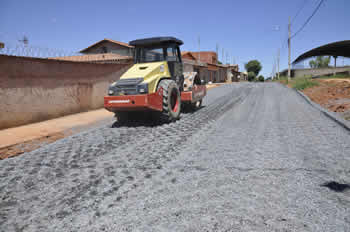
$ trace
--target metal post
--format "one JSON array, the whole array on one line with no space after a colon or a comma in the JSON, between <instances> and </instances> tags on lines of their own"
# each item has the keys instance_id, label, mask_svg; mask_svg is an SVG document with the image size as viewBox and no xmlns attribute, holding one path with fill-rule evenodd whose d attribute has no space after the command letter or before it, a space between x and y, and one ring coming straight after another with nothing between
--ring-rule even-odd
<instances>
[{"instance_id":1,"label":"metal post","mask_svg":"<svg viewBox=\"0 0 350 232\"><path fill-rule=\"evenodd\" d=\"M334 58L334 70L333 74L335 77L336 73L336 69L337 65L336 64L337 56L333 56Z\"/></svg>"},{"instance_id":2,"label":"metal post","mask_svg":"<svg viewBox=\"0 0 350 232\"><path fill-rule=\"evenodd\" d=\"M200 63L200 36L198 36L198 63Z\"/></svg>"},{"instance_id":3,"label":"metal post","mask_svg":"<svg viewBox=\"0 0 350 232\"><path fill-rule=\"evenodd\" d=\"M217 58L216 56L217 60L216 58L216 64L218 64L219 54L219 46L217 42L216 45L216 54Z\"/></svg>"},{"instance_id":4,"label":"metal post","mask_svg":"<svg viewBox=\"0 0 350 232\"><path fill-rule=\"evenodd\" d=\"M290 80L291 74L291 21L289 16L288 32L288 80Z\"/></svg>"},{"instance_id":5,"label":"metal post","mask_svg":"<svg viewBox=\"0 0 350 232\"><path fill-rule=\"evenodd\" d=\"M224 48L222 48L222 63L224 63Z\"/></svg>"},{"instance_id":6,"label":"metal post","mask_svg":"<svg viewBox=\"0 0 350 232\"><path fill-rule=\"evenodd\" d=\"M280 73L279 69L280 61L280 49L278 49L277 64L277 69L278 69L277 74L277 78L279 81L280 77Z\"/></svg>"}]
</instances>

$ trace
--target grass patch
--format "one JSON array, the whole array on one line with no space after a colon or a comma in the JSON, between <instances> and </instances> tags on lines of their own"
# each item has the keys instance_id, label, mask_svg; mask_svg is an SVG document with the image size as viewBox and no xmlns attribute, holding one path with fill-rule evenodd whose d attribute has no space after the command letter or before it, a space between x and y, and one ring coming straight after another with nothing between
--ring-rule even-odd
<instances>
[{"instance_id":1,"label":"grass patch","mask_svg":"<svg viewBox=\"0 0 350 232\"><path fill-rule=\"evenodd\" d=\"M278 82L282 84L287 85L288 83L288 77L284 76L280 76L280 78L279 79L275 79L272 81Z\"/></svg>"},{"instance_id":2,"label":"grass patch","mask_svg":"<svg viewBox=\"0 0 350 232\"><path fill-rule=\"evenodd\" d=\"M281 75L280 79L276 80L275 81L288 86L294 88L298 90L303 90L314 86L318 86L320 84L315 80L311 79L311 77L304 77L292 78L288 80L288 77L282 76Z\"/></svg>"},{"instance_id":3,"label":"grass patch","mask_svg":"<svg viewBox=\"0 0 350 232\"><path fill-rule=\"evenodd\" d=\"M334 79L332 78L341 79L350 79L350 75L348 74L335 74L337 75L322 76L315 79Z\"/></svg>"},{"instance_id":4,"label":"grass patch","mask_svg":"<svg viewBox=\"0 0 350 232\"><path fill-rule=\"evenodd\" d=\"M309 78L295 78L290 81L290 83L291 87L296 89L299 90L303 90L314 86L318 86L319 84L318 82L313 80Z\"/></svg>"}]
</instances>

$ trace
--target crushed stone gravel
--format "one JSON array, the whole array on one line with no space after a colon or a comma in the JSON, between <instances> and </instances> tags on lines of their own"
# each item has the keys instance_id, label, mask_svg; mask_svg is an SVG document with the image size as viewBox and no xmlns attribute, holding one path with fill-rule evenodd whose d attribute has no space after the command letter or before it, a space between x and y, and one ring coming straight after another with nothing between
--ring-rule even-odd
<instances>
[{"instance_id":1,"label":"crushed stone gravel","mask_svg":"<svg viewBox=\"0 0 350 232\"><path fill-rule=\"evenodd\" d=\"M112 128L112 122L66 138L15 158L0 160L0 231L350 231L350 190L336 191L324 186L328 183L350 184L350 133L308 103L294 91L273 83L236 83L219 87L209 91L201 109L193 113L186 113L175 123L159 125L142 124Z\"/></svg>"}]
</instances>

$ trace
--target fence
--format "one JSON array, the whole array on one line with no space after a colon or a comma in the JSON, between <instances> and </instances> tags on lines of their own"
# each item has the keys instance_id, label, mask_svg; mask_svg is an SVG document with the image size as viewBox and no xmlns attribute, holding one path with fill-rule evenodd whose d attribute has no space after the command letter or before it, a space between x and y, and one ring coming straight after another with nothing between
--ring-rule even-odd
<instances>
[{"instance_id":1,"label":"fence","mask_svg":"<svg viewBox=\"0 0 350 232\"><path fill-rule=\"evenodd\" d=\"M80 62L101 63L116 63L127 64L132 63L132 56L127 56L121 55L116 53L116 51L110 53L94 54L85 54L77 52L72 52L61 49L44 48L36 46L29 45L23 44L5 44L4 48L0 48L0 55L16 56L21 57L28 57L37 58L52 59L68 61Z\"/></svg>"},{"instance_id":2,"label":"fence","mask_svg":"<svg viewBox=\"0 0 350 232\"><path fill-rule=\"evenodd\" d=\"M53 48L47 48L31 45L21 43L13 44L9 43L5 43L3 48L0 48L0 54L3 55L18 56L25 57L46 58L58 57L69 56L80 56L84 54L82 54L78 52L66 51L68 50Z\"/></svg>"}]
</instances>

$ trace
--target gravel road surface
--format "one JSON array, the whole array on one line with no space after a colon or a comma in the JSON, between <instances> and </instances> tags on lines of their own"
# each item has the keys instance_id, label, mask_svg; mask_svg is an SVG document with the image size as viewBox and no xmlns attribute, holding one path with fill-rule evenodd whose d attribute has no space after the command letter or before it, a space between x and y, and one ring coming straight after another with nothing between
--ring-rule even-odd
<instances>
[{"instance_id":1,"label":"gravel road surface","mask_svg":"<svg viewBox=\"0 0 350 232\"><path fill-rule=\"evenodd\" d=\"M202 108L196 112L184 114L176 123L160 125L142 124L111 129L112 122L69 137L17 157L0 161L0 231L350 231L350 192L347 187L350 182L350 133L313 107L294 91L274 83L238 83L219 87L209 91ZM323 185L334 180L329 189Z\"/></svg>"}]
</instances>

